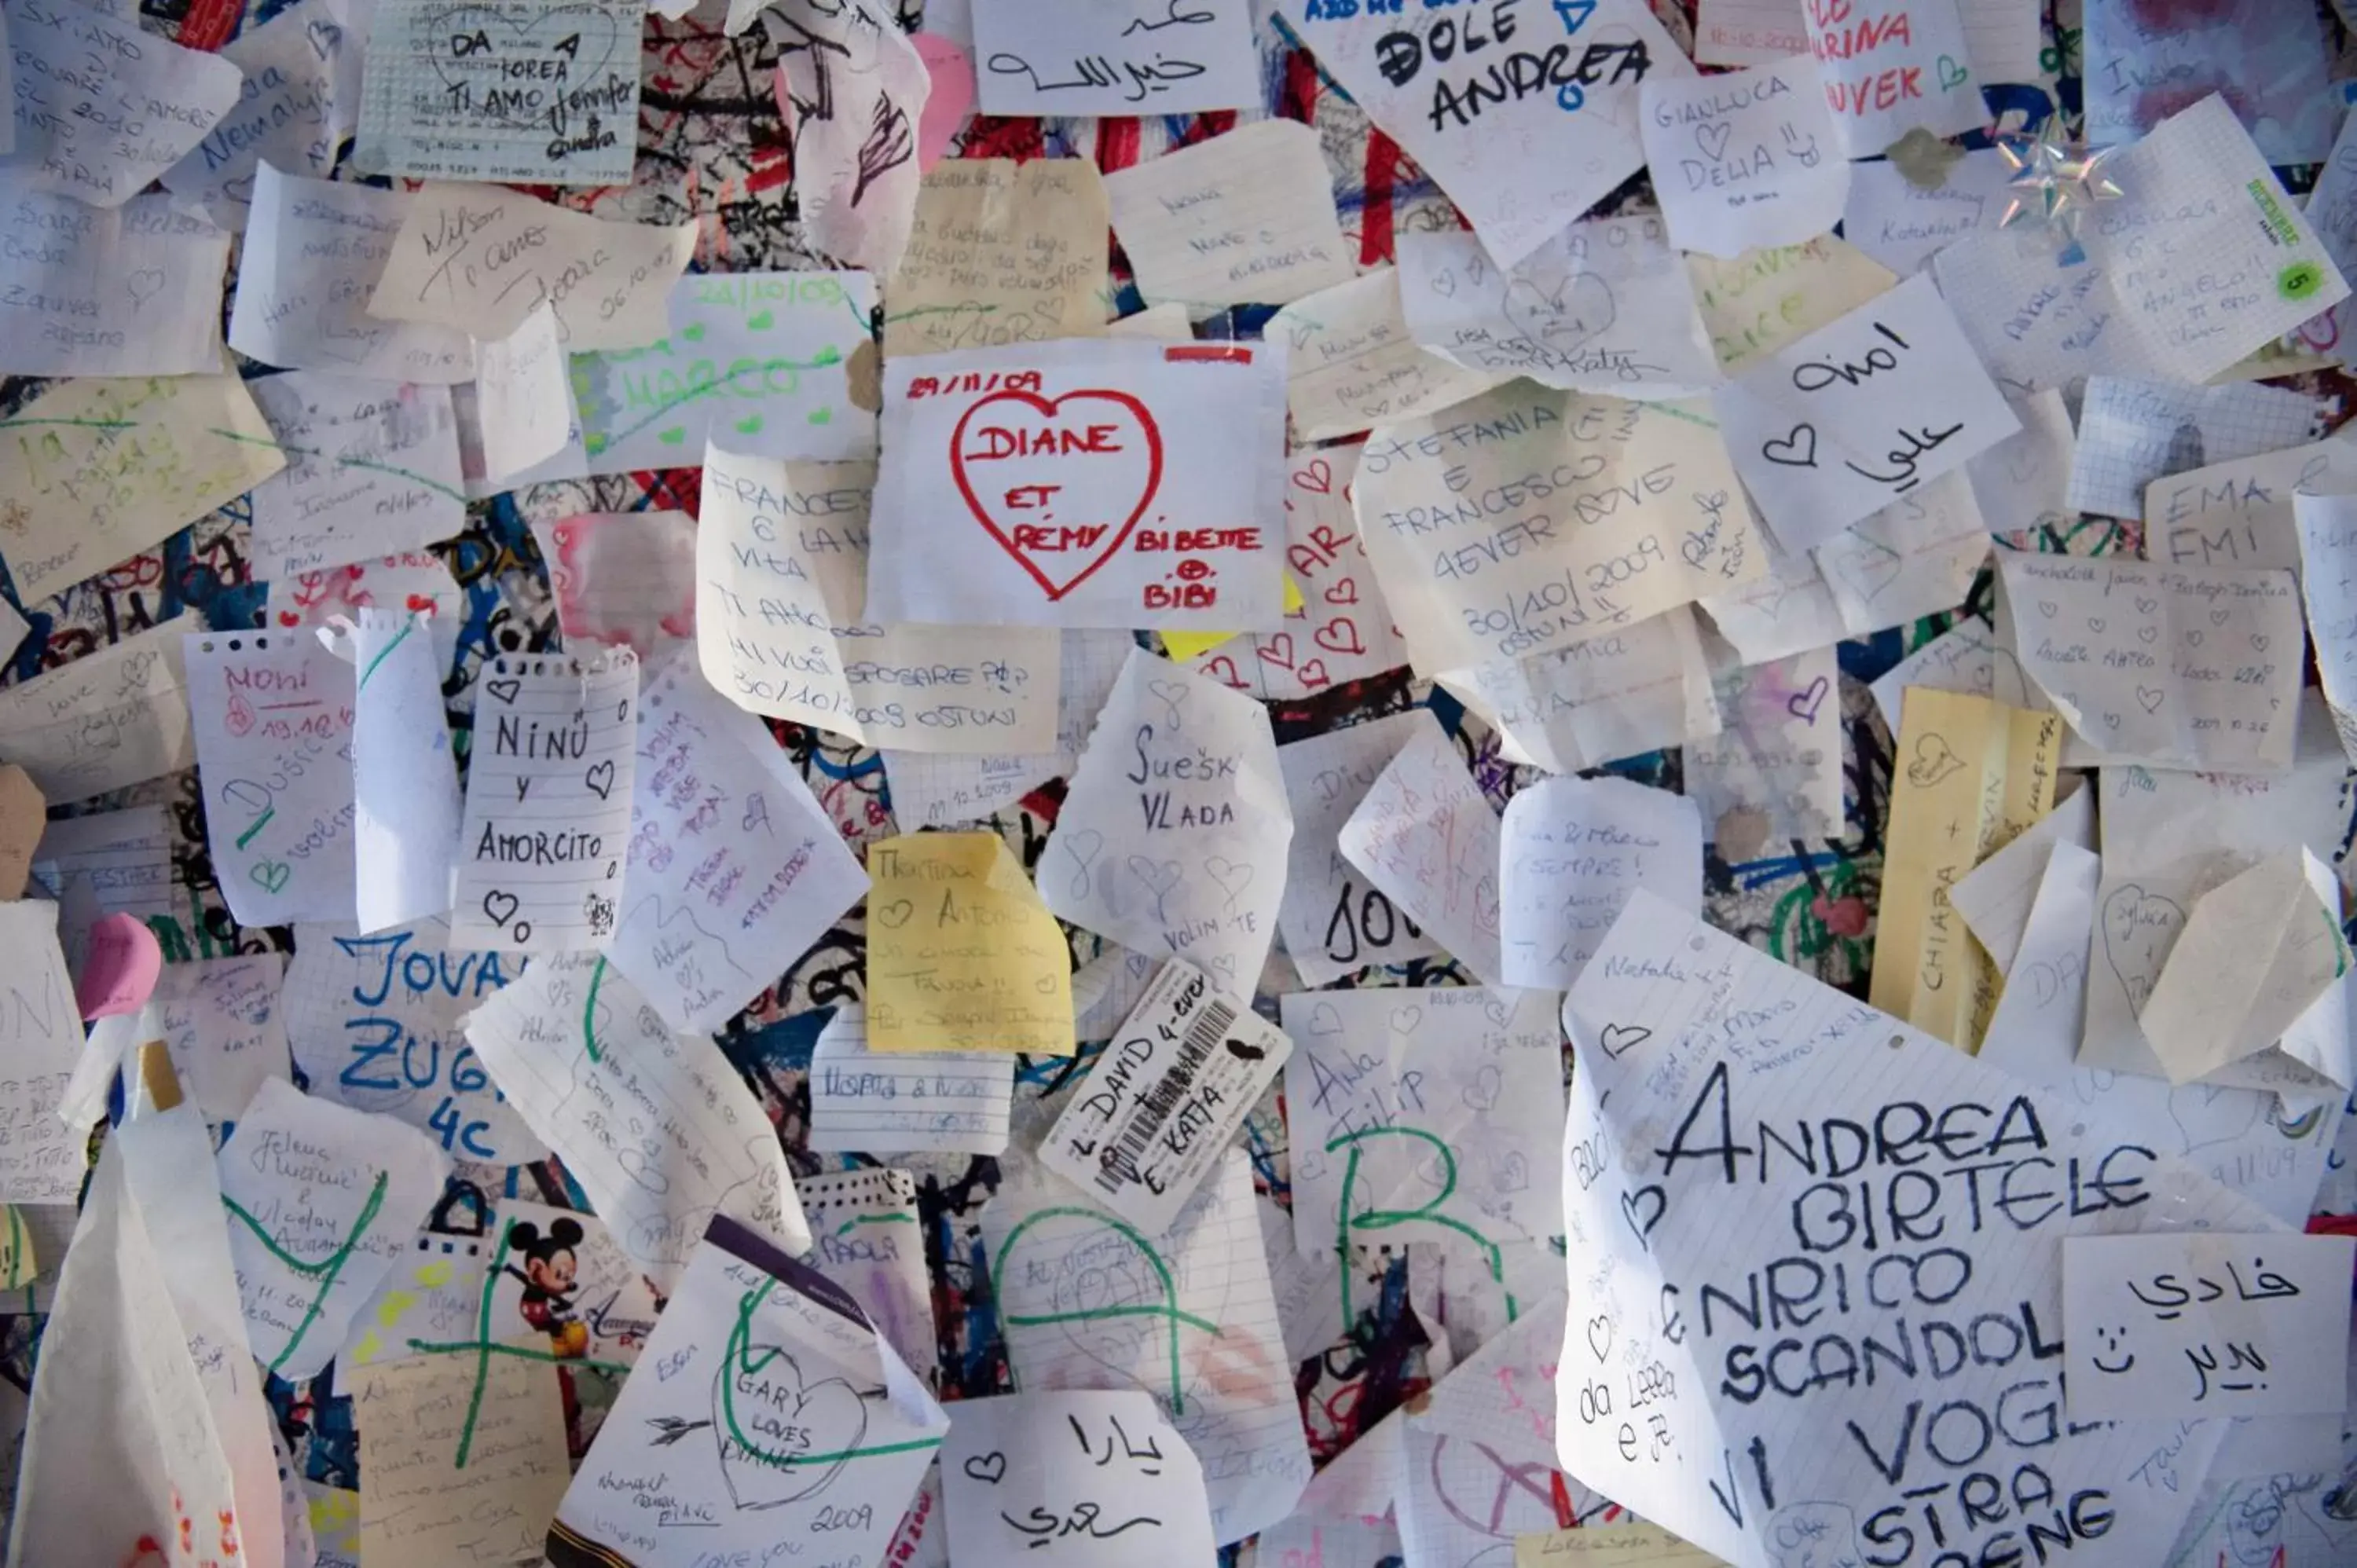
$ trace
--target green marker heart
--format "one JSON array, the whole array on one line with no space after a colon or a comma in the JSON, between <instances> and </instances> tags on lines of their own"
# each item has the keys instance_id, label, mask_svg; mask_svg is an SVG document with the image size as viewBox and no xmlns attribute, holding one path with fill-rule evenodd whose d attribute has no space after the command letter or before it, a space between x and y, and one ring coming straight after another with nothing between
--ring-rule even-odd
<instances>
[{"instance_id":1,"label":"green marker heart","mask_svg":"<svg viewBox=\"0 0 2357 1568\"><path fill-rule=\"evenodd\" d=\"M1940 85L1943 91L1961 85L1969 78L1968 69L1950 57L1943 55L1938 58L1937 65Z\"/></svg>"},{"instance_id":2,"label":"green marker heart","mask_svg":"<svg viewBox=\"0 0 2357 1568\"><path fill-rule=\"evenodd\" d=\"M675 446L683 444L686 435L685 427L672 427L658 434L658 440L662 444Z\"/></svg>"},{"instance_id":3,"label":"green marker heart","mask_svg":"<svg viewBox=\"0 0 2357 1568\"><path fill-rule=\"evenodd\" d=\"M758 330L766 330L773 325L773 314L766 309L748 318L747 327Z\"/></svg>"},{"instance_id":4,"label":"green marker heart","mask_svg":"<svg viewBox=\"0 0 2357 1568\"><path fill-rule=\"evenodd\" d=\"M757 413L735 423L734 428L741 434L749 435L757 434L763 427L764 420L762 415Z\"/></svg>"},{"instance_id":5,"label":"green marker heart","mask_svg":"<svg viewBox=\"0 0 2357 1568\"><path fill-rule=\"evenodd\" d=\"M599 455L610 445L609 438L603 433L589 433L585 435L585 446L587 453L592 456Z\"/></svg>"},{"instance_id":6,"label":"green marker heart","mask_svg":"<svg viewBox=\"0 0 2357 1568\"><path fill-rule=\"evenodd\" d=\"M690 326L683 330L682 336L688 341L700 342L705 335L705 327L698 322Z\"/></svg>"},{"instance_id":7,"label":"green marker heart","mask_svg":"<svg viewBox=\"0 0 2357 1568\"><path fill-rule=\"evenodd\" d=\"M806 416L809 424L821 425L831 423L833 415L833 409L826 407L822 407L810 411Z\"/></svg>"}]
</instances>

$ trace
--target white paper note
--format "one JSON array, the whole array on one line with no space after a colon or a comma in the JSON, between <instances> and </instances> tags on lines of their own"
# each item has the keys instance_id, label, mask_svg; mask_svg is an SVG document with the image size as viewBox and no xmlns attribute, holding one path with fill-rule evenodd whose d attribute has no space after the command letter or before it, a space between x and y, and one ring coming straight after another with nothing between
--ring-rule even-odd
<instances>
[{"instance_id":1,"label":"white paper note","mask_svg":"<svg viewBox=\"0 0 2357 1568\"><path fill-rule=\"evenodd\" d=\"M0 156L0 177L29 189L67 195L98 207L118 207L179 161L230 112L239 98L245 78L229 59L176 44L114 15L65 0L32 0L11 8L7 41L14 57L16 139L13 150Z\"/></svg>"},{"instance_id":2,"label":"white paper note","mask_svg":"<svg viewBox=\"0 0 2357 1568\"><path fill-rule=\"evenodd\" d=\"M51 806L70 804L186 768L195 761L194 735L185 687L184 639L199 618L183 614L0 693L0 760L25 768Z\"/></svg>"},{"instance_id":3,"label":"white paper note","mask_svg":"<svg viewBox=\"0 0 2357 1568\"><path fill-rule=\"evenodd\" d=\"M220 304L231 235L201 217L175 210L166 196L135 197L115 210L89 207L69 196L25 190L9 199L6 214L16 241L0 260L0 298L10 307L0 320L0 351L13 372L43 375L179 375L209 372L221 365Z\"/></svg>"},{"instance_id":4,"label":"white paper note","mask_svg":"<svg viewBox=\"0 0 2357 1568\"><path fill-rule=\"evenodd\" d=\"M972 10L979 108L993 115L1111 115L1172 114L1259 106L1262 97L1258 57L1253 44L1251 9L1244 0L1203 0L1182 10L1141 0L977 0Z\"/></svg>"},{"instance_id":5,"label":"white paper note","mask_svg":"<svg viewBox=\"0 0 2357 1568\"><path fill-rule=\"evenodd\" d=\"M2089 378L2083 400L2067 504L2072 509L2132 519L2143 516L2148 486L2169 475L2276 450L2321 436L2330 415L2321 401L2292 391L2254 383L2195 389L2099 374Z\"/></svg>"},{"instance_id":6,"label":"white paper note","mask_svg":"<svg viewBox=\"0 0 2357 1568\"><path fill-rule=\"evenodd\" d=\"M1983 126L1988 114L1973 71L1960 0L1847 0L1807 8L1809 43L1823 72L1823 91L1850 157L1871 157L1918 126L1942 137Z\"/></svg>"},{"instance_id":7,"label":"white paper note","mask_svg":"<svg viewBox=\"0 0 2357 1568\"><path fill-rule=\"evenodd\" d=\"M815 1041L810 1081L812 1104L809 1146L814 1151L882 1154L940 1153L998 1155L1006 1150L1016 1057L1006 1052L883 1053L867 1050L864 1006L847 1003L838 1006Z\"/></svg>"},{"instance_id":8,"label":"white paper note","mask_svg":"<svg viewBox=\"0 0 2357 1568\"><path fill-rule=\"evenodd\" d=\"M513 951L558 952L595 946L613 934L630 832L640 666L629 650L613 650L589 662L564 657L496 658L481 672L460 845L451 938L461 945Z\"/></svg>"},{"instance_id":9,"label":"white paper note","mask_svg":"<svg viewBox=\"0 0 2357 1568\"><path fill-rule=\"evenodd\" d=\"M2146 488L2143 510L2147 558L2179 566L2301 569L2303 553L2295 497L2302 491L2332 493L2357 488L2357 443L2333 438L2306 446L2276 449L2156 479Z\"/></svg>"},{"instance_id":10,"label":"white paper note","mask_svg":"<svg viewBox=\"0 0 2357 1568\"><path fill-rule=\"evenodd\" d=\"M1445 673L1438 680L1486 720L1494 724L1520 757L1552 772L1567 773L1718 734L1721 721L1694 614L1684 608L1590 638L1557 653Z\"/></svg>"},{"instance_id":11,"label":"white paper note","mask_svg":"<svg viewBox=\"0 0 2357 1568\"><path fill-rule=\"evenodd\" d=\"M2357 1238L2274 1234L2080 1237L2063 1245L2064 1324L2071 1412L2074 1419L2110 1417L2185 1418L2341 1412L2345 1406L2350 1311L2349 1278Z\"/></svg>"},{"instance_id":12,"label":"white paper note","mask_svg":"<svg viewBox=\"0 0 2357 1568\"><path fill-rule=\"evenodd\" d=\"M1339 852L1404 915L1487 984L1503 983L1500 921L1499 855L1501 831L1498 813L1473 779L1455 740L1429 715L1415 727L1338 832Z\"/></svg>"},{"instance_id":13,"label":"white paper note","mask_svg":"<svg viewBox=\"0 0 2357 1568\"><path fill-rule=\"evenodd\" d=\"M241 225L266 167L326 180L335 166L340 143L350 135L359 113L363 38L343 26L344 9L336 0L297 0L220 48L219 55L245 75L236 102L194 149L160 177L167 191L194 198L226 226Z\"/></svg>"},{"instance_id":14,"label":"white paper note","mask_svg":"<svg viewBox=\"0 0 2357 1568\"><path fill-rule=\"evenodd\" d=\"M1288 955L1306 984L1324 985L1372 963L1400 963L1437 955L1442 950L1342 856L1338 837L1369 790L1405 745L1426 731L1431 722L1420 712L1409 712L1326 732L1278 748L1277 757L1295 822L1283 897L1277 918Z\"/></svg>"},{"instance_id":15,"label":"white paper note","mask_svg":"<svg viewBox=\"0 0 2357 1568\"><path fill-rule=\"evenodd\" d=\"M2309 628L2324 693L2344 752L2357 759L2357 485L2335 485L2322 490L2300 489L2293 502L2304 569L2300 580Z\"/></svg>"},{"instance_id":16,"label":"white paper note","mask_svg":"<svg viewBox=\"0 0 2357 1568\"><path fill-rule=\"evenodd\" d=\"M253 565L257 575L274 581L424 547L461 532L467 521L456 416L447 389L432 384L394 384L295 371L253 382L254 395L288 463L285 469L255 488L252 499Z\"/></svg>"},{"instance_id":17,"label":"white paper note","mask_svg":"<svg viewBox=\"0 0 2357 1568\"><path fill-rule=\"evenodd\" d=\"M6 1010L0 1017L0 1051L5 1051L14 1085L0 1113L11 1135L0 1151L0 1202L14 1204L71 1203L79 1195L84 1172L88 1128L74 1130L60 1114L69 1081L86 1052L73 986L57 936L58 907L39 898L0 902L0 934L5 934Z\"/></svg>"},{"instance_id":18,"label":"white paper note","mask_svg":"<svg viewBox=\"0 0 2357 1568\"><path fill-rule=\"evenodd\" d=\"M287 961L276 952L165 965L156 991L173 1066L189 1097L208 1122L217 1124L241 1113L267 1078L290 1079L286 1024L281 995Z\"/></svg>"},{"instance_id":19,"label":"white paper note","mask_svg":"<svg viewBox=\"0 0 2357 1568\"><path fill-rule=\"evenodd\" d=\"M1695 305L1688 275L1658 217L1582 220L1542 243L1510 270L1495 266L1473 234L1408 232L1397 241L1401 306L1417 343L1453 363L1492 374L1524 375L1547 386L1638 399L1698 396L1722 380Z\"/></svg>"},{"instance_id":20,"label":"white paper note","mask_svg":"<svg viewBox=\"0 0 2357 1568\"><path fill-rule=\"evenodd\" d=\"M1275 119L1254 123L1109 175L1103 180L1114 228L1145 299L1202 306L1286 303L1351 280L1356 274L1335 212L1332 183L1317 131L1297 121ZM1092 17L1118 11L1119 6L1092 6Z\"/></svg>"},{"instance_id":21,"label":"white paper note","mask_svg":"<svg viewBox=\"0 0 2357 1568\"><path fill-rule=\"evenodd\" d=\"M1929 190L1910 181L1895 162L1878 160L1852 163L1847 201L1842 216L1842 237L1878 263L1903 276L1921 270L1939 249L1965 236L1994 229L2003 209L2003 190L2012 169L1994 147L1970 151L1946 166L1942 183Z\"/></svg>"},{"instance_id":22,"label":"white paper note","mask_svg":"<svg viewBox=\"0 0 2357 1568\"><path fill-rule=\"evenodd\" d=\"M867 613L882 621L1275 631L1282 619L1281 541L1268 526L1286 479L1278 409L1284 392L1281 356L1263 345L1197 346L1118 340L1032 345L888 360L884 380L884 445L900 456L883 467L876 494Z\"/></svg>"},{"instance_id":23,"label":"white paper note","mask_svg":"<svg viewBox=\"0 0 2357 1568\"><path fill-rule=\"evenodd\" d=\"M495 481L518 476L548 461L563 451L578 424L572 402L566 361L554 312L544 304L534 307L514 331L504 338L481 340L478 346L476 409L487 478Z\"/></svg>"},{"instance_id":24,"label":"white paper note","mask_svg":"<svg viewBox=\"0 0 2357 1568\"><path fill-rule=\"evenodd\" d=\"M1502 979L1509 985L1561 991L1570 988L1633 890L1641 886L1674 906L1699 915L1702 897L1703 838L1698 810L1690 799L1620 779L1545 779L1515 793L1507 803L1501 828Z\"/></svg>"},{"instance_id":25,"label":"white paper note","mask_svg":"<svg viewBox=\"0 0 2357 1568\"><path fill-rule=\"evenodd\" d=\"M1655 177L1671 239L1679 248L1732 259L1753 248L1801 244L1841 222L1852 169L1816 67L1808 59L1792 59L1727 75L1652 78L1642 88L1643 145Z\"/></svg>"},{"instance_id":26,"label":"white paper note","mask_svg":"<svg viewBox=\"0 0 2357 1568\"><path fill-rule=\"evenodd\" d=\"M1296 441L1304 443L1353 435L1384 420L1404 419L1456 403L1511 379L1512 371L1473 371L1438 359L1422 348L1404 315L1401 274L1386 266L1287 305L1270 318L1264 330L1264 341L1282 342L1288 349L1286 399Z\"/></svg>"},{"instance_id":27,"label":"white paper note","mask_svg":"<svg viewBox=\"0 0 2357 1568\"><path fill-rule=\"evenodd\" d=\"M1844 821L1843 757L1845 745L1836 660L1830 646L1792 659L1717 671L1712 679L1724 726L1717 734L1687 745L1684 788L1701 809L1705 834L1732 864L1749 859L1756 846L1787 840L1840 836Z\"/></svg>"},{"instance_id":28,"label":"white paper note","mask_svg":"<svg viewBox=\"0 0 2357 1568\"><path fill-rule=\"evenodd\" d=\"M2276 855L2217 885L2191 902L2179 937L2138 1015L2138 1024L2173 1085L2190 1082L2276 1045L2351 967L2350 950L2341 933L2339 886L2320 862L2306 852ZM2318 897L2318 885L2331 891L2330 905ZM2345 1045L2334 1060L2346 1072Z\"/></svg>"},{"instance_id":29,"label":"white paper note","mask_svg":"<svg viewBox=\"0 0 2357 1568\"><path fill-rule=\"evenodd\" d=\"M920 183L919 127L930 95L931 75L891 7L878 0L790 0L763 8L744 0L730 0L727 31L737 34L756 8L780 54L776 96L791 140L802 207L814 249L887 277L898 269L910 234Z\"/></svg>"}]
</instances>

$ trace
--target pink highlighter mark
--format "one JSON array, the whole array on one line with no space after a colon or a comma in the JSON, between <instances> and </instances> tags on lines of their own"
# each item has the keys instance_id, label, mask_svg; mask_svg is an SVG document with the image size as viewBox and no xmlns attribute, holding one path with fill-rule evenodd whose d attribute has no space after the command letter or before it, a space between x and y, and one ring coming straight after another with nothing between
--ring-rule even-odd
<instances>
[{"instance_id":1,"label":"pink highlighter mark","mask_svg":"<svg viewBox=\"0 0 2357 1568\"><path fill-rule=\"evenodd\" d=\"M952 137L968 118L974 105L977 86L971 59L965 51L939 35L919 33L911 38L931 76L931 91L919 120L918 156L920 170L929 170L946 155Z\"/></svg>"}]
</instances>

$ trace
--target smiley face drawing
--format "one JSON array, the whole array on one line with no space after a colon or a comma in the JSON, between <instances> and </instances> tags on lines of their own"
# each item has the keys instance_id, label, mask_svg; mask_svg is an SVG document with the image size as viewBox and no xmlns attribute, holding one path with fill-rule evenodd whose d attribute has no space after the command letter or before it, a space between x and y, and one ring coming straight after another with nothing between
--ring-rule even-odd
<instances>
[{"instance_id":1,"label":"smiley face drawing","mask_svg":"<svg viewBox=\"0 0 2357 1568\"><path fill-rule=\"evenodd\" d=\"M2104 1342L2092 1359L2092 1364L2097 1371L2115 1375L2124 1373L2132 1369L2136 1360L2134 1353L2121 1349L2126 1335L2125 1327L2116 1329L2097 1326L2093 1331L2096 1337ZM2119 1365L2107 1364L2106 1357L2120 1357Z\"/></svg>"}]
</instances>

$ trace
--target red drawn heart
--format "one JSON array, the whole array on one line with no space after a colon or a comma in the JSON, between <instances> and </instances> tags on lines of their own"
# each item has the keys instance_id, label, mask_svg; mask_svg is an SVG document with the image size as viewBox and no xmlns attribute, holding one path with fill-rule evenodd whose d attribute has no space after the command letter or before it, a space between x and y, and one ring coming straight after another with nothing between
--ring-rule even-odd
<instances>
[{"instance_id":1,"label":"red drawn heart","mask_svg":"<svg viewBox=\"0 0 2357 1568\"><path fill-rule=\"evenodd\" d=\"M1318 628L1315 634L1316 642L1326 650L1361 656L1367 651L1353 620L1346 617L1339 617L1328 624Z\"/></svg>"},{"instance_id":2,"label":"red drawn heart","mask_svg":"<svg viewBox=\"0 0 2357 1568\"><path fill-rule=\"evenodd\" d=\"M1326 588L1323 596L1327 602L1340 605L1354 605L1359 602L1354 578L1346 576Z\"/></svg>"},{"instance_id":3,"label":"red drawn heart","mask_svg":"<svg viewBox=\"0 0 2357 1568\"><path fill-rule=\"evenodd\" d=\"M1249 690L1230 657L1225 654L1203 662L1199 668L1201 672L1235 690L1243 691Z\"/></svg>"},{"instance_id":4,"label":"red drawn heart","mask_svg":"<svg viewBox=\"0 0 2357 1568\"><path fill-rule=\"evenodd\" d=\"M1331 466L1327 460L1321 458L1315 460L1293 475L1293 484L1306 491L1322 495L1331 494Z\"/></svg>"},{"instance_id":5,"label":"red drawn heart","mask_svg":"<svg viewBox=\"0 0 2357 1568\"><path fill-rule=\"evenodd\" d=\"M296 611L281 610L278 617L281 625L291 628L300 626L300 617Z\"/></svg>"},{"instance_id":6,"label":"red drawn heart","mask_svg":"<svg viewBox=\"0 0 2357 1568\"><path fill-rule=\"evenodd\" d=\"M1258 655L1264 661L1289 670L1296 669L1296 654L1293 638L1289 632L1282 632L1273 636L1259 638L1257 641Z\"/></svg>"},{"instance_id":7,"label":"red drawn heart","mask_svg":"<svg viewBox=\"0 0 2357 1568\"><path fill-rule=\"evenodd\" d=\"M1315 690L1331 683L1330 677L1321 660L1313 659L1301 665L1296 674L1307 689Z\"/></svg>"},{"instance_id":8,"label":"red drawn heart","mask_svg":"<svg viewBox=\"0 0 2357 1568\"><path fill-rule=\"evenodd\" d=\"M1050 401L1027 392L1002 390L970 405L952 433L950 456L953 479L974 516L1053 601L1082 585L1118 552L1157 492L1164 458L1158 427L1143 403L1131 394L1109 390L1075 391ZM988 445L970 452L966 438L978 415L996 404L1020 404L1036 414L1036 423L1017 430L990 424L981 432ZM1058 518L1053 498L1067 491L1100 503L1101 517ZM1004 522L973 484L970 464L991 464L990 495L1010 517ZM1059 411L1075 403L1091 418L1060 421ZM1108 520L1125 503L1127 510L1117 524ZM1145 458L1142 476L1135 473L1140 450ZM1015 503L1014 497L1028 494L1030 503ZM1126 433L1136 439L1111 445ZM1046 570L1035 555L1049 557Z\"/></svg>"},{"instance_id":9,"label":"red drawn heart","mask_svg":"<svg viewBox=\"0 0 2357 1568\"><path fill-rule=\"evenodd\" d=\"M436 607L432 596L414 594L406 596L405 607L414 613L427 613Z\"/></svg>"}]
</instances>

